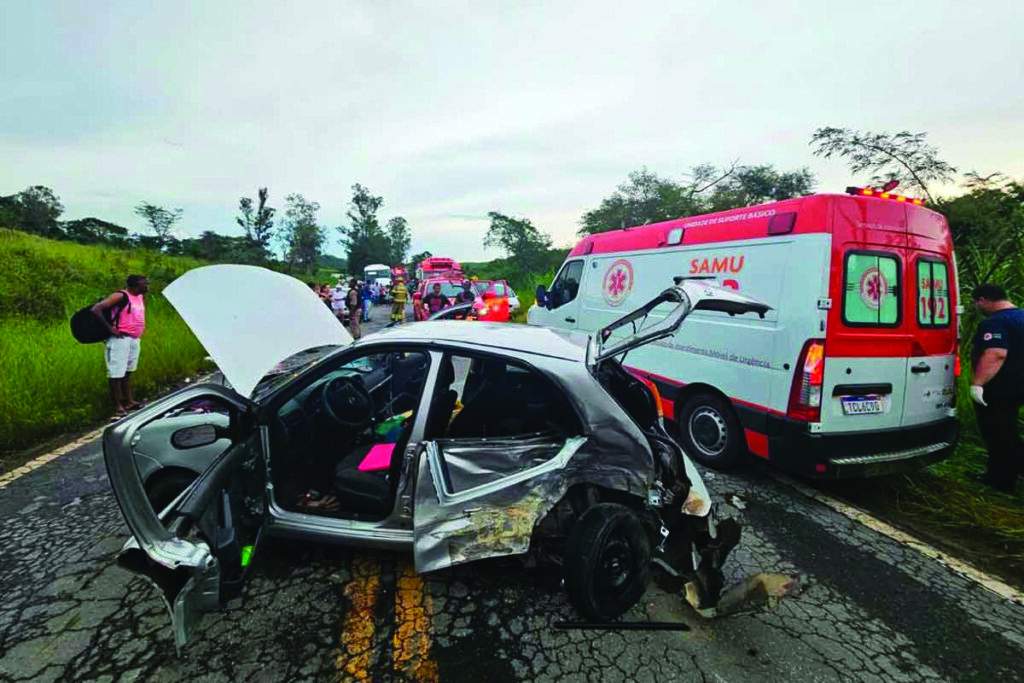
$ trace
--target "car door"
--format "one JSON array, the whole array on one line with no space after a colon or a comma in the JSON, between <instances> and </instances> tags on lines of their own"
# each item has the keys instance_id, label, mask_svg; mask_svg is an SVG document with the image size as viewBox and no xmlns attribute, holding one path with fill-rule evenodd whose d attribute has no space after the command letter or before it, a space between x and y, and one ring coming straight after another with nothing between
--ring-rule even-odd
<instances>
[{"instance_id":1,"label":"car door","mask_svg":"<svg viewBox=\"0 0 1024 683\"><path fill-rule=\"evenodd\" d=\"M267 514L267 465L264 449L265 431L255 425L253 405L230 390L218 386L202 385L174 394L107 429L103 438L104 455L111 486L132 535L117 559L119 565L150 580L158 588L169 611L177 648L183 647L203 613L213 611L240 594L261 536ZM210 440L230 439L230 445L209 462L198 478L162 510L153 510L137 466L134 448L144 427L201 401L213 401L230 408L229 426L193 425L174 433L165 449L194 448ZM146 457L153 457L152 448Z\"/></svg>"},{"instance_id":2,"label":"car door","mask_svg":"<svg viewBox=\"0 0 1024 683\"><path fill-rule=\"evenodd\" d=\"M568 398L537 370L495 355L469 353L450 356L441 362L442 373L448 367L447 377L436 385L434 405L443 405L446 415L430 414L430 424L418 452L414 497L414 552L417 571L429 571L479 559L527 552L534 525L565 493L564 465L587 439Z\"/></svg>"},{"instance_id":3,"label":"car door","mask_svg":"<svg viewBox=\"0 0 1024 683\"><path fill-rule=\"evenodd\" d=\"M531 309L529 320L531 324L567 329L576 329L579 315L579 296L584 275L584 259L569 259L561 268L550 288L545 294L544 301L538 301L540 305Z\"/></svg>"}]
</instances>

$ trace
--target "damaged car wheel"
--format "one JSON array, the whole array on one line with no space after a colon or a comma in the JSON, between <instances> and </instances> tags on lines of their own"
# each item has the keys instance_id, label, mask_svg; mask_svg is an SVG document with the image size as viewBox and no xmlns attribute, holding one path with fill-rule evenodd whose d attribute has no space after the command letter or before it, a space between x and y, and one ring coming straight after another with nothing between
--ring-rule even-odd
<instances>
[{"instance_id":1,"label":"damaged car wheel","mask_svg":"<svg viewBox=\"0 0 1024 683\"><path fill-rule=\"evenodd\" d=\"M650 541L641 521L633 511L622 505L611 503L602 503L589 508L574 525L567 542L563 567L566 587L570 598L577 610L590 620L609 621L624 613L641 598L646 587L651 555Z\"/></svg>"}]
</instances>

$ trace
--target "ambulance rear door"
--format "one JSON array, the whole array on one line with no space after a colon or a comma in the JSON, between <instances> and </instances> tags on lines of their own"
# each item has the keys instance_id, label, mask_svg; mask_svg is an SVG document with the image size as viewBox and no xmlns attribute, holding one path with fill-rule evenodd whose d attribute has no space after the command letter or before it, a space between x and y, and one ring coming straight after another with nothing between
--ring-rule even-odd
<instances>
[{"instance_id":1,"label":"ambulance rear door","mask_svg":"<svg viewBox=\"0 0 1024 683\"><path fill-rule=\"evenodd\" d=\"M952 242L943 216L922 207L910 206L908 210L909 234L907 292L908 310L914 311L908 322L915 335L907 365L905 398L901 425L907 427L935 422L954 415L957 322L956 318L955 273L952 262Z\"/></svg>"},{"instance_id":2,"label":"ambulance rear door","mask_svg":"<svg viewBox=\"0 0 1024 683\"><path fill-rule=\"evenodd\" d=\"M907 283L906 215L903 204L876 199L866 200L853 197L837 197L834 211L831 297L832 305L828 318L821 403L821 431L833 433L893 429L901 426L907 371L913 336L906 320L904 300Z\"/></svg>"}]
</instances>

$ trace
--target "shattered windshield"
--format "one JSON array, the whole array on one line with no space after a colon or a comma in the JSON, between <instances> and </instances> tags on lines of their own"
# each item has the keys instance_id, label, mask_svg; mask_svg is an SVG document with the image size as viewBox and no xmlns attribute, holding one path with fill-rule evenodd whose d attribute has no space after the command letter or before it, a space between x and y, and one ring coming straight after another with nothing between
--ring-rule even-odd
<instances>
[{"instance_id":1,"label":"shattered windshield","mask_svg":"<svg viewBox=\"0 0 1024 683\"><path fill-rule=\"evenodd\" d=\"M280 362L270 371L265 375L257 385L252 395L252 399L257 402L269 395L298 375L333 353L340 347L330 345L308 349L293 355Z\"/></svg>"}]
</instances>

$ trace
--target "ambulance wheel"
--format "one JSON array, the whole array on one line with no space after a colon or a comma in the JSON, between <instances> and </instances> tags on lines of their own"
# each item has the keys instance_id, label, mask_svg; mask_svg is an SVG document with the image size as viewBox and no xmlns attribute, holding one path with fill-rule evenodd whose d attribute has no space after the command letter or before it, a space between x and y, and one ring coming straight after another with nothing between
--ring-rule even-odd
<instances>
[{"instance_id":1,"label":"ambulance wheel","mask_svg":"<svg viewBox=\"0 0 1024 683\"><path fill-rule=\"evenodd\" d=\"M679 431L682 444L688 455L698 462L713 469L727 470L735 466L743 455L745 445L742 428L730 403L718 395L710 393L698 393L687 399L683 405L678 416Z\"/></svg>"}]
</instances>

